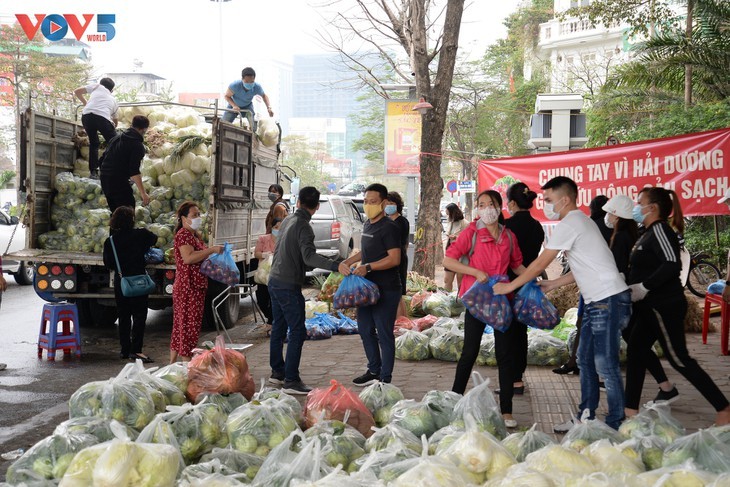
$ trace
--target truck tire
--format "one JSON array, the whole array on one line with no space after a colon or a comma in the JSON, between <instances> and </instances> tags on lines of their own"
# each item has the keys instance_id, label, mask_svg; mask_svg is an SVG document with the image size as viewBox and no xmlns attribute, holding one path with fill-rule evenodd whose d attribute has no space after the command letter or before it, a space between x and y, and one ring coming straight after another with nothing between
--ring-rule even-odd
<instances>
[{"instance_id":1,"label":"truck tire","mask_svg":"<svg viewBox=\"0 0 730 487\"><path fill-rule=\"evenodd\" d=\"M33 284L34 274L34 267L24 262L21 262L19 269L16 273L13 273L13 276L17 284L22 285L29 285Z\"/></svg>"},{"instance_id":2,"label":"truck tire","mask_svg":"<svg viewBox=\"0 0 730 487\"><path fill-rule=\"evenodd\" d=\"M239 318L240 308L240 297L231 295L227 298L225 302L218 307L218 312L223 325L226 329L230 329L234 327ZM202 326L204 330L216 330L212 307L212 300L222 292L227 287L223 284L209 279L209 284L207 293Z\"/></svg>"}]
</instances>

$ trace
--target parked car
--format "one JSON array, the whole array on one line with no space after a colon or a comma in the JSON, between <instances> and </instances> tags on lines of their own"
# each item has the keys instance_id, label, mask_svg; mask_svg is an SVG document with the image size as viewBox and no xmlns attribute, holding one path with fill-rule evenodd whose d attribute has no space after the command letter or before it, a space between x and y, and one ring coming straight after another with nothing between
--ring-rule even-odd
<instances>
[{"instance_id":1,"label":"parked car","mask_svg":"<svg viewBox=\"0 0 730 487\"><path fill-rule=\"evenodd\" d=\"M354 203L360 214L362 218L363 223L367 218L364 212L364 198L361 196L358 197L354 197L350 198L353 203Z\"/></svg>"},{"instance_id":2,"label":"parked car","mask_svg":"<svg viewBox=\"0 0 730 487\"><path fill-rule=\"evenodd\" d=\"M353 182L348 184L344 186L336 193L340 196L359 196L361 197L364 192L366 185L362 183L357 183Z\"/></svg>"},{"instance_id":3,"label":"parked car","mask_svg":"<svg viewBox=\"0 0 730 487\"><path fill-rule=\"evenodd\" d=\"M25 248L25 229L22 225L18 225L18 217L9 215L4 209L0 209L0 254L18 251ZM21 285L29 285L33 283L34 271L33 266L20 261L4 258L2 259L2 272L13 275L16 282ZM8 244L12 237L12 241L9 249ZM15 231L15 235L13 237L13 231Z\"/></svg>"},{"instance_id":4,"label":"parked car","mask_svg":"<svg viewBox=\"0 0 730 487\"><path fill-rule=\"evenodd\" d=\"M347 258L351 250L355 248L360 248L363 225L363 220L360 211L351 199L335 195L321 195L320 200L320 208L313 216L311 222L315 235L315 245L319 254L329 257Z\"/></svg>"}]
</instances>

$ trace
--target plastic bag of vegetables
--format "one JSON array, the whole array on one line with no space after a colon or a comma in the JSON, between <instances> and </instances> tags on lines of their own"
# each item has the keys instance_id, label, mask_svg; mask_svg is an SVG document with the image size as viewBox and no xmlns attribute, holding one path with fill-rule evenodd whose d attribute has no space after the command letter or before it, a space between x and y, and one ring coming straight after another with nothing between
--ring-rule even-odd
<instances>
[{"instance_id":1,"label":"plastic bag of vegetables","mask_svg":"<svg viewBox=\"0 0 730 487\"><path fill-rule=\"evenodd\" d=\"M404 395L397 386L389 383L379 382L375 382L362 390L358 396L363 403L373 415L376 425L383 426L389 422L391 407L399 401L404 399Z\"/></svg>"},{"instance_id":2,"label":"plastic bag of vegetables","mask_svg":"<svg viewBox=\"0 0 730 487\"><path fill-rule=\"evenodd\" d=\"M421 401L430 407L435 426L438 430L450 424L453 418L453 412L456 405L462 397L462 395L451 391L432 390L425 393Z\"/></svg>"},{"instance_id":3,"label":"plastic bag of vegetables","mask_svg":"<svg viewBox=\"0 0 730 487\"><path fill-rule=\"evenodd\" d=\"M438 456L428 456L428 445L424 437L422 455L416 459L403 461L392 465L382 471L384 480L392 475L400 473L389 485L402 487L419 486L445 487L470 485L474 483L474 478L446 459Z\"/></svg>"},{"instance_id":4,"label":"plastic bag of vegetables","mask_svg":"<svg viewBox=\"0 0 730 487\"><path fill-rule=\"evenodd\" d=\"M423 434L428 438L438 429L435 423L430 405L426 403L409 399L404 399L392 406L390 420L390 424L396 425L409 431L419 438Z\"/></svg>"},{"instance_id":5,"label":"plastic bag of vegetables","mask_svg":"<svg viewBox=\"0 0 730 487\"><path fill-rule=\"evenodd\" d=\"M451 310L451 299L449 295L441 293L433 293L423 301L422 308L425 313L438 317L449 317L452 315Z\"/></svg>"},{"instance_id":6,"label":"plastic bag of vegetables","mask_svg":"<svg viewBox=\"0 0 730 487\"><path fill-rule=\"evenodd\" d=\"M343 279L333 297L333 305L335 309L343 309L356 307L356 308L373 305L380 299L380 292L378 286L370 281L360 276L354 274L350 274Z\"/></svg>"},{"instance_id":7,"label":"plastic bag of vegetables","mask_svg":"<svg viewBox=\"0 0 730 487\"><path fill-rule=\"evenodd\" d=\"M183 391L187 391L188 377L188 362L175 362L177 363L167 365L156 370L150 369L154 376L165 380L173 384Z\"/></svg>"},{"instance_id":8,"label":"plastic bag of vegetables","mask_svg":"<svg viewBox=\"0 0 730 487\"><path fill-rule=\"evenodd\" d=\"M140 434L137 441L149 443L158 443L171 444L179 449L186 464L194 463L205 453L210 452L215 447L221 448L228 445L228 437L225 430L227 416L217 404L205 403L194 405L188 403L182 406L168 406L168 412L159 414L155 418Z\"/></svg>"},{"instance_id":9,"label":"plastic bag of vegetables","mask_svg":"<svg viewBox=\"0 0 730 487\"><path fill-rule=\"evenodd\" d=\"M513 308L514 315L517 320L533 328L549 330L554 328L558 324L560 320L557 310L541 290L537 283L533 280L525 284L516 294L514 299Z\"/></svg>"},{"instance_id":10,"label":"plastic bag of vegetables","mask_svg":"<svg viewBox=\"0 0 730 487\"><path fill-rule=\"evenodd\" d=\"M489 386L490 380L482 377L478 372L474 371L472 374L472 380L474 385L457 403L454 408L452 424L460 429L465 427L464 417L467 413L472 415L477 424L482 431L486 431L500 440L504 439L507 435L506 427L499 407Z\"/></svg>"},{"instance_id":11,"label":"plastic bag of vegetables","mask_svg":"<svg viewBox=\"0 0 730 487\"><path fill-rule=\"evenodd\" d=\"M341 283L344 278L344 275L338 272L331 272L323 284L319 295L317 300L332 302L333 298Z\"/></svg>"},{"instance_id":12,"label":"plastic bag of vegetables","mask_svg":"<svg viewBox=\"0 0 730 487\"><path fill-rule=\"evenodd\" d=\"M61 479L72 461L76 453L89 446L99 443L98 437L89 434L77 433L63 435L54 433L35 444L9 466L6 475L6 480L12 484L43 479Z\"/></svg>"},{"instance_id":13,"label":"plastic bag of vegetables","mask_svg":"<svg viewBox=\"0 0 730 487\"><path fill-rule=\"evenodd\" d=\"M418 447L416 452L413 448L403 446L397 442L383 449L373 449L358 459L354 462L358 469L358 473L353 473L352 476L362 480L368 481L370 485L378 485L378 480L382 474L382 470L390 465L398 463L404 460L418 458L421 451L421 443L418 439Z\"/></svg>"},{"instance_id":14,"label":"plastic bag of vegetables","mask_svg":"<svg viewBox=\"0 0 730 487\"><path fill-rule=\"evenodd\" d=\"M266 383L264 377L261 380L261 387L252 398L257 401L262 402L268 399L272 399L278 402L279 406L289 410L289 414L298 424L302 419L303 408L297 399L292 396L285 393L279 389L265 386Z\"/></svg>"},{"instance_id":15,"label":"plastic bag of vegetables","mask_svg":"<svg viewBox=\"0 0 730 487\"><path fill-rule=\"evenodd\" d=\"M326 475L317 480L310 480L294 479L289 483L290 487L369 487L372 485L371 481L350 476L338 467L336 468Z\"/></svg>"},{"instance_id":16,"label":"plastic bag of vegetables","mask_svg":"<svg viewBox=\"0 0 730 487\"><path fill-rule=\"evenodd\" d=\"M730 447L722 442L714 435L710 431L704 430L699 430L698 432L679 438L672 443L664 452L662 465L665 467L680 465L690 459L701 469L710 472L719 473L730 472Z\"/></svg>"},{"instance_id":17,"label":"plastic bag of vegetables","mask_svg":"<svg viewBox=\"0 0 730 487\"><path fill-rule=\"evenodd\" d=\"M301 431L294 431L278 445L264 461L252 485L264 487L288 487L293 479L298 479L314 481L319 479L331 472L331 468L327 466L321 453L321 440L317 438L306 438Z\"/></svg>"},{"instance_id":18,"label":"plastic bag of vegetables","mask_svg":"<svg viewBox=\"0 0 730 487\"><path fill-rule=\"evenodd\" d=\"M473 483L480 484L505 472L508 468L517 463L513 455L491 435L485 432L481 431L471 415L467 414L465 418L466 429L454 442L447 445L443 442L437 447L435 455L450 461L471 478Z\"/></svg>"},{"instance_id":19,"label":"plastic bag of vegetables","mask_svg":"<svg viewBox=\"0 0 730 487\"><path fill-rule=\"evenodd\" d=\"M188 379L187 396L194 403L201 392L215 392L223 394L228 394L240 392L249 400L253 395L255 387L245 356L238 351L226 349L223 337L219 335L216 339L215 347L192 358L188 365Z\"/></svg>"},{"instance_id":20,"label":"plastic bag of vegetables","mask_svg":"<svg viewBox=\"0 0 730 487\"><path fill-rule=\"evenodd\" d=\"M111 423L116 423L118 427L123 429L128 437L135 440L139 433L135 430L114 420L98 417L78 417L61 422L54 430L53 434L64 436L86 434L96 437L99 443L111 440L115 437L111 427Z\"/></svg>"},{"instance_id":21,"label":"plastic bag of vegetables","mask_svg":"<svg viewBox=\"0 0 730 487\"><path fill-rule=\"evenodd\" d=\"M266 258L259 261L258 267L254 274L254 281L259 284L268 285L271 267L273 262L273 255L271 255Z\"/></svg>"},{"instance_id":22,"label":"plastic bag of vegetables","mask_svg":"<svg viewBox=\"0 0 730 487\"><path fill-rule=\"evenodd\" d=\"M455 317L461 315L466 309L463 303L459 297L457 292L449 293L449 303L451 314L450 316Z\"/></svg>"},{"instance_id":23,"label":"plastic bag of vegetables","mask_svg":"<svg viewBox=\"0 0 730 487\"><path fill-rule=\"evenodd\" d=\"M527 363L530 365L537 365L541 366L550 365L559 365L566 362L569 357L569 351L564 342L552 336L549 332L541 330L534 330L528 334L528 342Z\"/></svg>"},{"instance_id":24,"label":"plastic bag of vegetables","mask_svg":"<svg viewBox=\"0 0 730 487\"><path fill-rule=\"evenodd\" d=\"M168 381L153 375L150 370L145 369L141 360L137 359L134 363L126 365L123 369L128 379L142 383L149 389L154 401L156 394L160 394L163 400L161 408L158 408L158 412L164 412L167 405L179 406L187 402L184 392L177 386Z\"/></svg>"},{"instance_id":25,"label":"plastic bag of vegetables","mask_svg":"<svg viewBox=\"0 0 730 487\"><path fill-rule=\"evenodd\" d=\"M458 427L451 424L439 429L428 439L429 443L429 454L435 454L437 448L442 447L446 447L452 443L464 433L465 429L464 426Z\"/></svg>"},{"instance_id":26,"label":"plastic bag of vegetables","mask_svg":"<svg viewBox=\"0 0 730 487\"><path fill-rule=\"evenodd\" d=\"M481 337L479 353L477 357L477 365L484 366L497 366L494 335L485 333Z\"/></svg>"},{"instance_id":27,"label":"plastic bag of vegetables","mask_svg":"<svg viewBox=\"0 0 730 487\"><path fill-rule=\"evenodd\" d=\"M342 312L338 311L338 315L340 318L340 322L337 333L349 335L350 334L356 334L359 332L357 322L354 320L344 315Z\"/></svg>"},{"instance_id":28,"label":"plastic bag of vegetables","mask_svg":"<svg viewBox=\"0 0 730 487\"><path fill-rule=\"evenodd\" d=\"M508 469L502 477L488 481L484 486L487 487L511 487L515 486L526 487L553 487L557 485L546 475L529 467L523 463L518 463Z\"/></svg>"},{"instance_id":29,"label":"plastic bag of vegetables","mask_svg":"<svg viewBox=\"0 0 730 487\"><path fill-rule=\"evenodd\" d=\"M716 485L712 483L717 479L716 473L707 472L690 460L681 464L665 467L655 470L642 473L636 476L631 485L639 486L648 485L659 487L698 487Z\"/></svg>"},{"instance_id":30,"label":"plastic bag of vegetables","mask_svg":"<svg viewBox=\"0 0 730 487\"><path fill-rule=\"evenodd\" d=\"M224 394L214 393L200 393L196 401L196 404L201 404L205 402L211 404L217 405L226 416L227 417L232 411L249 402L241 393Z\"/></svg>"},{"instance_id":31,"label":"plastic bag of vegetables","mask_svg":"<svg viewBox=\"0 0 730 487\"><path fill-rule=\"evenodd\" d=\"M638 414L624 421L619 428L619 432L625 436L630 437L643 437L653 435L657 436L668 444L685 434L685 430L681 423L671 416L671 409L669 404L651 402L646 404Z\"/></svg>"},{"instance_id":32,"label":"plastic bag of vegetables","mask_svg":"<svg viewBox=\"0 0 730 487\"><path fill-rule=\"evenodd\" d=\"M525 466L548 476L556 482L556 485L561 485L571 478L578 478L595 472L596 468L589 458L570 448L554 444L551 444L527 455L524 464Z\"/></svg>"},{"instance_id":33,"label":"plastic bag of vegetables","mask_svg":"<svg viewBox=\"0 0 730 487\"><path fill-rule=\"evenodd\" d=\"M213 280L217 281L232 287L240 283L240 272L232 255L232 246L226 242L222 253L212 255L202 262L200 266L200 272Z\"/></svg>"},{"instance_id":34,"label":"plastic bag of vegetables","mask_svg":"<svg viewBox=\"0 0 730 487\"><path fill-rule=\"evenodd\" d=\"M375 428L373 434L369 437L365 443L365 450L369 452L376 450L381 450L393 447L410 449L417 454L421 452L422 443L420 439L410 431L395 424L387 424L381 428Z\"/></svg>"},{"instance_id":35,"label":"plastic bag of vegetables","mask_svg":"<svg viewBox=\"0 0 730 487\"><path fill-rule=\"evenodd\" d=\"M457 362L461 355L463 349L464 337L464 332L454 325L449 331L432 337L429 341L429 346L432 356L437 359L446 361Z\"/></svg>"},{"instance_id":36,"label":"plastic bag of vegetables","mask_svg":"<svg viewBox=\"0 0 730 487\"><path fill-rule=\"evenodd\" d=\"M69 401L69 417L74 418L82 416L96 416L119 421L140 432L155 416L155 405L149 390L141 383L124 378L125 371L123 370L118 377L104 381L96 381L85 384L73 393Z\"/></svg>"},{"instance_id":37,"label":"plastic bag of vegetables","mask_svg":"<svg viewBox=\"0 0 730 487\"><path fill-rule=\"evenodd\" d=\"M315 313L329 313L329 303L322 301L305 301L305 318L308 319L315 317Z\"/></svg>"},{"instance_id":38,"label":"plastic bag of vegetables","mask_svg":"<svg viewBox=\"0 0 730 487\"><path fill-rule=\"evenodd\" d=\"M560 445L573 449L579 453L585 448L591 444L602 439L606 439L615 444L622 443L626 438L622 434L608 426L603 422L597 419L588 419L589 414L589 410L584 410L581 418L566 434Z\"/></svg>"},{"instance_id":39,"label":"plastic bag of vegetables","mask_svg":"<svg viewBox=\"0 0 730 487\"><path fill-rule=\"evenodd\" d=\"M313 427L308 429L305 433L305 438L311 438L318 437L321 441L321 454L325 463L329 466L333 468L340 466L344 472L355 472L358 468L354 461L365 454L365 438L362 434L352 427L343 422L335 420L317 422Z\"/></svg>"},{"instance_id":40,"label":"plastic bag of vegetables","mask_svg":"<svg viewBox=\"0 0 730 487\"><path fill-rule=\"evenodd\" d=\"M490 277L487 283L482 283L477 281L463 294L461 298L468 311L477 319L491 326L496 330L504 332L508 329L511 323L513 315L510 303L506 296L502 295L495 295L493 292L493 286L498 282L508 282L507 276L503 276L496 275Z\"/></svg>"},{"instance_id":41,"label":"plastic bag of vegetables","mask_svg":"<svg viewBox=\"0 0 730 487\"><path fill-rule=\"evenodd\" d=\"M561 340L565 342L568 338L569 334L576 329L575 323L569 322L564 316L556 327L551 332L552 336Z\"/></svg>"},{"instance_id":42,"label":"plastic bag of vegetables","mask_svg":"<svg viewBox=\"0 0 730 487\"><path fill-rule=\"evenodd\" d=\"M292 416L290 408L275 398L269 398L260 402L255 400L238 408L231 413L226 423L226 428L230 444L236 450L257 455L261 457L266 457L272 449L284 441L291 432L299 429L296 421Z\"/></svg>"},{"instance_id":43,"label":"plastic bag of vegetables","mask_svg":"<svg viewBox=\"0 0 730 487\"><path fill-rule=\"evenodd\" d=\"M555 442L551 436L541 431L536 429L537 425L536 422L530 429L524 432L520 432L512 433L501 442L512 454L518 462L523 462L529 454L542 448L548 445L555 444Z\"/></svg>"},{"instance_id":44,"label":"plastic bag of vegetables","mask_svg":"<svg viewBox=\"0 0 730 487\"><path fill-rule=\"evenodd\" d=\"M631 458L639 459L643 463L647 470L653 470L662 467L664 451L668 444L662 439L656 436L646 436L642 437L633 437L617 446L623 454Z\"/></svg>"},{"instance_id":45,"label":"plastic bag of vegetables","mask_svg":"<svg viewBox=\"0 0 730 487\"><path fill-rule=\"evenodd\" d=\"M418 361L430 358L429 341L428 337L422 333L411 330L406 330L403 334L397 337L395 341L395 357L401 360L413 360Z\"/></svg>"},{"instance_id":46,"label":"plastic bag of vegetables","mask_svg":"<svg viewBox=\"0 0 730 487\"><path fill-rule=\"evenodd\" d=\"M263 459L255 455L243 453L233 449L214 448L212 452L203 455L199 463L188 466L181 472L180 487L202 487L224 485L241 485L251 483L260 469Z\"/></svg>"},{"instance_id":47,"label":"plastic bag of vegetables","mask_svg":"<svg viewBox=\"0 0 730 487\"><path fill-rule=\"evenodd\" d=\"M600 471L610 475L629 475L633 476L637 475L645 470L644 465L640 458L636 457L631 457L624 454L619 446L612 444L607 438L593 443L584 450L583 454L587 456Z\"/></svg>"},{"instance_id":48,"label":"plastic bag of vegetables","mask_svg":"<svg viewBox=\"0 0 730 487\"><path fill-rule=\"evenodd\" d=\"M331 386L327 388L316 388L308 394L304 410L305 422L308 428L320 421L333 419L345 422L353 427L366 437L372 434L371 428L376 425L372 413L359 397L359 396L335 380L331 380Z\"/></svg>"}]
</instances>

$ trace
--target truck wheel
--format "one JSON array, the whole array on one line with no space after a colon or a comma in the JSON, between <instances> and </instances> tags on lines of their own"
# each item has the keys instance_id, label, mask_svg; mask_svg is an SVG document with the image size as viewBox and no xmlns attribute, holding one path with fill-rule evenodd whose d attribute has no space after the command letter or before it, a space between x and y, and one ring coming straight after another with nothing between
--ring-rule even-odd
<instances>
[{"instance_id":1,"label":"truck wheel","mask_svg":"<svg viewBox=\"0 0 730 487\"><path fill-rule=\"evenodd\" d=\"M29 285L33 284L34 274L34 267L24 262L21 262L19 269L13 276L17 284L22 285Z\"/></svg>"},{"instance_id":2,"label":"truck wheel","mask_svg":"<svg viewBox=\"0 0 730 487\"><path fill-rule=\"evenodd\" d=\"M240 296L232 295L227 298L225 302L218 307L218 313L223 325L227 330L233 328L238 320L240 311ZM226 287L225 285L209 279L209 284L206 299L203 321L203 329L208 330L216 330L212 307L212 300L222 292Z\"/></svg>"}]
</instances>

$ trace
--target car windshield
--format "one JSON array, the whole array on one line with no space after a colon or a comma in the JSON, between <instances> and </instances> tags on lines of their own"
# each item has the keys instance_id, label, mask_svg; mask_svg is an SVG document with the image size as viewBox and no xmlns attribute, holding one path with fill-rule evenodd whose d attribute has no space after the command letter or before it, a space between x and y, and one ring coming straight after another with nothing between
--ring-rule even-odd
<instances>
[{"instance_id":1,"label":"car windshield","mask_svg":"<svg viewBox=\"0 0 730 487\"><path fill-rule=\"evenodd\" d=\"M328 200L320 200L320 204L319 208L315 214L314 214L313 218L333 218L333 213L332 206Z\"/></svg>"}]
</instances>

